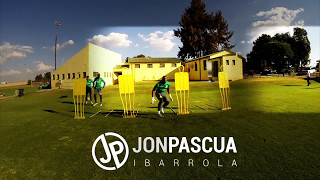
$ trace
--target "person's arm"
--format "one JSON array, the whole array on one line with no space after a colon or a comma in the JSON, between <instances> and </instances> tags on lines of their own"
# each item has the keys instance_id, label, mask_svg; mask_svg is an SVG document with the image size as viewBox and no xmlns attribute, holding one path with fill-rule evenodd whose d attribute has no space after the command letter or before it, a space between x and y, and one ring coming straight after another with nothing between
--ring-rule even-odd
<instances>
[{"instance_id":1,"label":"person's arm","mask_svg":"<svg viewBox=\"0 0 320 180\"><path fill-rule=\"evenodd\" d=\"M157 88L157 84L156 84L153 89L152 92L152 96L154 99L156 88Z\"/></svg>"},{"instance_id":2,"label":"person's arm","mask_svg":"<svg viewBox=\"0 0 320 180\"><path fill-rule=\"evenodd\" d=\"M157 84L156 84L153 89L152 92L152 99L151 104L153 104L155 100L154 95L155 97L155 93L157 86Z\"/></svg>"},{"instance_id":3,"label":"person's arm","mask_svg":"<svg viewBox=\"0 0 320 180\"><path fill-rule=\"evenodd\" d=\"M102 80L104 84L103 88L104 88L106 84L104 80L102 78Z\"/></svg>"},{"instance_id":4,"label":"person's arm","mask_svg":"<svg viewBox=\"0 0 320 180\"><path fill-rule=\"evenodd\" d=\"M171 100L172 101L173 101L172 94L171 96L170 90L170 86L169 88L168 86L167 91Z\"/></svg>"},{"instance_id":5,"label":"person's arm","mask_svg":"<svg viewBox=\"0 0 320 180\"><path fill-rule=\"evenodd\" d=\"M96 81L96 77L93 82L93 86L94 90L95 88L96 84L95 86Z\"/></svg>"}]
</instances>

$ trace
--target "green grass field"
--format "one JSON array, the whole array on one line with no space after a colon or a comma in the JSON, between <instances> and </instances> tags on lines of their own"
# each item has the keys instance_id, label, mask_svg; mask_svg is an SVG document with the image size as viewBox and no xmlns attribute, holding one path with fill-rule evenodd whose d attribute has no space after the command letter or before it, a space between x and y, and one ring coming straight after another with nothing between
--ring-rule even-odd
<instances>
[{"instance_id":1,"label":"green grass field","mask_svg":"<svg viewBox=\"0 0 320 180\"><path fill-rule=\"evenodd\" d=\"M122 109L117 86L110 86L104 89L104 102L103 107L86 106L86 120L73 120L74 112L72 90L56 90L40 92L36 92L36 87L24 87L26 92L25 96L20 98L11 98L0 100L0 179L103 179L107 178L130 179L184 179L188 178L205 179L320 179L320 173L320 83L312 81L312 85L308 88L304 80L292 77L270 77L248 79L231 82L231 101L232 111L222 111L205 104L221 107L221 99L217 83L195 82L190 83L191 92L190 97L192 114L183 116L177 116L167 109L164 118L159 118L155 115L156 111L156 105L151 105L151 90L155 82L136 83L136 104L139 114L137 118L124 120L118 110ZM106 171L98 167L92 159L91 150L94 140L101 134L106 132L115 132L123 136L128 143L130 148L137 147L137 136L148 137L181 136L194 137L217 136L234 137L238 153L222 154L213 153L209 154L200 153L196 154L178 153L167 154L161 153L131 153L126 164L116 171ZM15 88L4 89L0 87L0 92L5 92L12 95ZM207 159L211 162L207 168L202 165L203 159ZM151 167L144 167L144 159L150 159ZM187 167L188 159L194 159L194 167ZM174 158L179 159L180 167L173 167ZM238 167L230 167L233 159L237 161ZM162 158L165 164L164 168L157 165ZM177 107L175 94L174 100L169 106ZM100 109L102 112L91 118L89 117ZM104 116L111 110L115 110L108 117ZM223 167L217 167L218 158ZM200 109L196 105L208 109L207 111ZM174 92L174 83L172 83L172 92ZM133 159L137 161L133 167Z\"/></svg>"}]
</instances>

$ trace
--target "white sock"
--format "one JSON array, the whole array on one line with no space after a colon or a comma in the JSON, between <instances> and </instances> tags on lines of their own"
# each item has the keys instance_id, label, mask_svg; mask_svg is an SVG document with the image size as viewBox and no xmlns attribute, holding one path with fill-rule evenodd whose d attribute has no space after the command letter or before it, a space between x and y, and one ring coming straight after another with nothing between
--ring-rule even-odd
<instances>
[{"instance_id":1,"label":"white sock","mask_svg":"<svg viewBox=\"0 0 320 180\"><path fill-rule=\"evenodd\" d=\"M158 111L158 114L160 114L160 111Z\"/></svg>"}]
</instances>

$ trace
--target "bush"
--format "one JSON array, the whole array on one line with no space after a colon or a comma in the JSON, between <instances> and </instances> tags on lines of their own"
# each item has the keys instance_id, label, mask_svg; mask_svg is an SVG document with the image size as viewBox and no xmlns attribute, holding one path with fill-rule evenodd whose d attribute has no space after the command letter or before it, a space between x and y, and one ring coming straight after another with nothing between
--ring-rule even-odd
<instances>
[{"instance_id":1,"label":"bush","mask_svg":"<svg viewBox=\"0 0 320 180\"><path fill-rule=\"evenodd\" d=\"M27 85L32 85L32 80L28 80L27 83Z\"/></svg>"}]
</instances>

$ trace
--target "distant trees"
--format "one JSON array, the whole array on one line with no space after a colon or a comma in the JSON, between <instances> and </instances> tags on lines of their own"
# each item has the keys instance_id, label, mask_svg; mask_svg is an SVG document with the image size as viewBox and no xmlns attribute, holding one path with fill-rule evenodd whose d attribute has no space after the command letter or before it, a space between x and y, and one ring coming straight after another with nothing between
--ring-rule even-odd
<instances>
[{"instance_id":1,"label":"distant trees","mask_svg":"<svg viewBox=\"0 0 320 180\"><path fill-rule=\"evenodd\" d=\"M35 80L35 82L50 82L51 80L51 74L52 73L48 72L44 74L44 77L42 74L36 75Z\"/></svg>"},{"instance_id":2,"label":"distant trees","mask_svg":"<svg viewBox=\"0 0 320 180\"><path fill-rule=\"evenodd\" d=\"M247 66L249 70L254 70L260 72L266 69L270 69L277 70L277 72L281 72L287 70L291 67L294 67L297 72L299 68L299 65L303 66L307 65L309 61L310 47L310 43L307 36L307 33L304 29L295 27L293 37L289 33L279 34L279 33L272 37L268 35L264 34L254 41L252 50L247 56L248 61Z\"/></svg>"},{"instance_id":3,"label":"distant trees","mask_svg":"<svg viewBox=\"0 0 320 180\"><path fill-rule=\"evenodd\" d=\"M43 81L46 82L50 82L51 80L51 73L49 72L45 73L44 76Z\"/></svg>"},{"instance_id":4,"label":"distant trees","mask_svg":"<svg viewBox=\"0 0 320 180\"><path fill-rule=\"evenodd\" d=\"M133 58L145 58L146 56L142 54L138 55Z\"/></svg>"},{"instance_id":5,"label":"distant trees","mask_svg":"<svg viewBox=\"0 0 320 180\"><path fill-rule=\"evenodd\" d=\"M174 31L174 36L179 37L182 43L182 47L179 47L180 50L178 54L178 57L183 60L187 58L193 57L200 56L201 52L204 55L209 54L223 50L228 50L234 47L233 45L230 45L230 40L234 32L228 30L228 25L227 21L223 18L222 13L220 10L215 13L208 14L205 9L205 4L200 0L191 0L191 6L185 10L185 12L181 17L181 21L179 22L180 28Z\"/></svg>"},{"instance_id":6,"label":"distant trees","mask_svg":"<svg viewBox=\"0 0 320 180\"><path fill-rule=\"evenodd\" d=\"M35 82L42 82L43 81L43 77L42 74L38 74L40 75L36 75L35 80Z\"/></svg>"}]
</instances>

